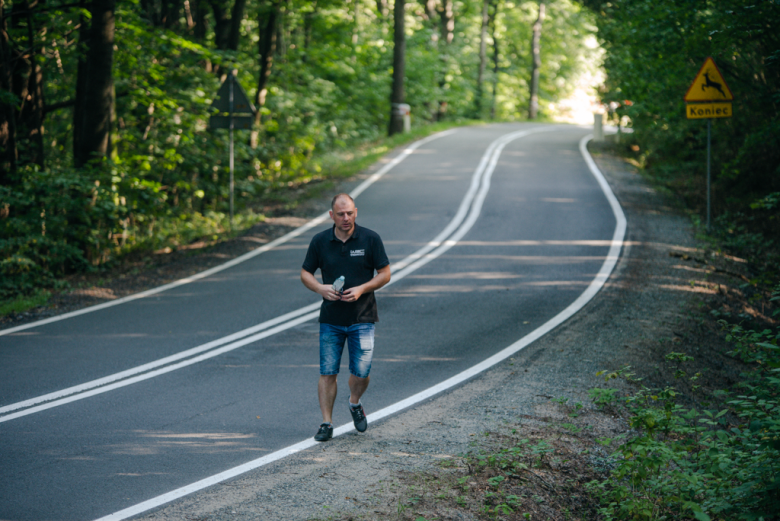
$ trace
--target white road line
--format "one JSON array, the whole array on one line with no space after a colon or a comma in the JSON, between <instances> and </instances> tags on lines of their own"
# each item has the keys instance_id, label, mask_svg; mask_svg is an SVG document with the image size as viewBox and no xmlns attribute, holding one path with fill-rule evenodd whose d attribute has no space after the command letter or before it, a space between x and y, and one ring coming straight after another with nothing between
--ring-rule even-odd
<instances>
[{"instance_id":1,"label":"white road line","mask_svg":"<svg viewBox=\"0 0 780 521\"><path fill-rule=\"evenodd\" d=\"M44 395L0 407L0 414L24 408L79 393L133 376L206 351L268 328L319 308L320 302L313 304L243 330L164 358L111 375ZM187 278L134 295L67 314L0 331L0 336L79 315L148 296L200 279L238 264L292 239L324 221L329 216L326 212L299 228L259 248L241 256L229 262ZM427 137L409 146L399 155L352 191L351 196L355 198L420 146L433 140L454 133L456 128ZM7 421L7 417L0 417L0 422Z\"/></svg>"},{"instance_id":2,"label":"white road line","mask_svg":"<svg viewBox=\"0 0 780 521\"><path fill-rule=\"evenodd\" d=\"M168 290L209 276L234 266L259 255L302 234L329 218L326 212L302 226L258 248L227 262L186 278L180 280L125 297L75 311L18 326L0 330L1 336L59 321L136 300ZM354 189L350 195L355 198L390 170L406 158L417 148L431 141L454 133L458 129L451 129L427 137L416 142L408 147L400 154Z\"/></svg>"},{"instance_id":3,"label":"white road line","mask_svg":"<svg viewBox=\"0 0 780 521\"><path fill-rule=\"evenodd\" d=\"M367 416L370 422L375 422L425 400L441 392L460 384L513 355L562 323L583 308L598 292L606 282L618 261L626 229L626 220L623 211L605 179L585 147L593 135L587 135L579 142L579 148L591 172L597 180L609 202L617 222L608 254L600 270L588 287L575 301L557 315L535 330L486 360L444 381L421 392ZM235 477L316 445L314 439L308 439L265 456L122 510L101 518L95 521L121 521L208 487ZM354 430L353 424L345 424L334 429L334 437ZM491 175L501 150L511 140L507 140L496 152L491 161ZM484 194L478 204L484 200ZM485 184L489 186L489 178Z\"/></svg>"},{"instance_id":4,"label":"white road line","mask_svg":"<svg viewBox=\"0 0 780 521\"><path fill-rule=\"evenodd\" d=\"M241 338L293 319L305 313L318 310L322 302L318 302L230 335L158 360L82 384L5 406L0 408L0 414L55 400L79 393L80 398L90 396L98 393L84 393L86 391L128 378L212 349ZM74 396L42 407L30 409L21 414L0 417L0 423L5 421L74 401ZM120 383L123 385L102 388L101 393L124 385L129 385L129 379Z\"/></svg>"},{"instance_id":5,"label":"white road line","mask_svg":"<svg viewBox=\"0 0 780 521\"><path fill-rule=\"evenodd\" d=\"M494 142L495 147L491 146L486 153L480 166L487 162L486 174L482 176L481 187L466 223L454 234L444 242L445 235L435 249L431 248L425 255L407 266L394 277L400 279L443 254L454 246L471 228L481 212L481 208L490 186L490 179L503 149L509 142L532 133L560 130L560 127L551 126L515 132L504 136Z\"/></svg>"},{"instance_id":6,"label":"white road line","mask_svg":"<svg viewBox=\"0 0 780 521\"><path fill-rule=\"evenodd\" d=\"M0 423L12 420L140 382L208 359L293 327L302 321L296 317L314 311L305 321L315 317L320 301L310 305L230 335L155 361L72 387L1 407L0 414L15 411L20 411L0 417ZM533 133L560 129L560 127L539 127L502 136L489 145L473 175L470 187L461 203L458 211L445 229L432 241L416 252L392 266L393 276L391 283L396 282L437 257L454 245L449 241L442 247L442 242L462 223L480 185L484 183L486 167L491 174L497 160L496 147L503 149L508 138L514 139ZM364 182L351 193L354 198L371 184ZM374 182L389 169L388 165L367 180ZM163 369L156 369L199 354L199 356ZM480 212L474 214L472 210L468 226L469 230ZM273 326L272 332L258 333ZM459 231L459 239L468 229ZM414 148L426 142L422 139ZM480 193L486 193L487 188L483 187ZM437 253L428 253L438 247ZM254 335L243 340L238 340L249 335ZM209 354L200 354L213 349Z\"/></svg>"}]
</instances>

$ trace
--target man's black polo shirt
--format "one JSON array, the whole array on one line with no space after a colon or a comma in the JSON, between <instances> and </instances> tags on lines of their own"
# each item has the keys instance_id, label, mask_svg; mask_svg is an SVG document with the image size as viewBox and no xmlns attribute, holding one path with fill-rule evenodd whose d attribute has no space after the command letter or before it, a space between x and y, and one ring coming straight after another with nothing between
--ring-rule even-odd
<instances>
[{"instance_id":1,"label":"man's black polo shirt","mask_svg":"<svg viewBox=\"0 0 780 521\"><path fill-rule=\"evenodd\" d=\"M374 272L390 264L380 237L373 231L355 224L354 234L344 243L334 235L335 224L331 229L320 232L312 238L302 268L313 274L320 268L323 284L332 284L340 275L345 277L344 290L366 283L374 277ZM348 326L358 323L372 323L378 321L377 307L374 292L365 293L355 302L330 301L323 299L319 322L340 326Z\"/></svg>"}]
</instances>

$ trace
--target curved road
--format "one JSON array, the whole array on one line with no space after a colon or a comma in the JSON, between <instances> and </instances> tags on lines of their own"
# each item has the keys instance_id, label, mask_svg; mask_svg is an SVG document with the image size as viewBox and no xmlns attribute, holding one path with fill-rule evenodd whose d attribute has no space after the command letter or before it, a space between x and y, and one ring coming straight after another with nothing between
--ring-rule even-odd
<instances>
[{"instance_id":1,"label":"curved road","mask_svg":"<svg viewBox=\"0 0 780 521\"><path fill-rule=\"evenodd\" d=\"M300 266L311 236L329 225L324 222L277 247L208 277L142 299L0 336L0 520L82 520L100 518L312 437L320 421L317 399L317 323L302 311L300 323L249 341L226 352L133 383L121 378L115 388L98 387L95 395L77 395L70 403L35 401L39 397L139 367L213 341L216 347L233 344L219 339L317 302L299 281ZM617 224L609 203L577 147L586 130L576 127L514 124L461 128L423 143L356 198L359 223L380 233L393 264L422 249L456 219L464 198L474 206L479 198L472 184L492 143L511 132L532 130L508 143L499 155L477 218L457 242L378 293L379 319L371 386L363 401L369 414L430 387L482 361L542 325L574 301L594 279L605 260ZM346 355L334 419L336 426L351 421L346 406Z\"/></svg>"}]
</instances>

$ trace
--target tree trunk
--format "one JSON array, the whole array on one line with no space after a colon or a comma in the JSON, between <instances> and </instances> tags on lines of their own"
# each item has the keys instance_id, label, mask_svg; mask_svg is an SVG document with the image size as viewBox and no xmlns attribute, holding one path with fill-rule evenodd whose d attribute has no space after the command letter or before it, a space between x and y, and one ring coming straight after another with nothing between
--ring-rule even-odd
<instances>
[{"instance_id":1,"label":"tree trunk","mask_svg":"<svg viewBox=\"0 0 780 521\"><path fill-rule=\"evenodd\" d=\"M77 82L76 103L74 109L74 164L79 167L96 157L105 157L109 151L110 125L114 101L113 92L113 77L112 73L115 24L114 14L115 0L92 0L89 9L92 16L91 21L87 26L86 21L82 16L83 27L80 36L80 43L85 50L85 54L79 61Z\"/></svg>"},{"instance_id":2,"label":"tree trunk","mask_svg":"<svg viewBox=\"0 0 780 521\"><path fill-rule=\"evenodd\" d=\"M231 16L229 37L227 43L227 49L237 51L239 46L241 22L242 22L244 16L244 12L246 4L246 0L235 0Z\"/></svg>"},{"instance_id":3,"label":"tree trunk","mask_svg":"<svg viewBox=\"0 0 780 521\"><path fill-rule=\"evenodd\" d=\"M498 15L499 7L499 3L497 0L490 16L489 23L493 45L493 67L492 90L491 109L490 118L495 120L496 112L496 98L498 81L499 65L499 46L496 35L496 19Z\"/></svg>"},{"instance_id":4,"label":"tree trunk","mask_svg":"<svg viewBox=\"0 0 780 521\"><path fill-rule=\"evenodd\" d=\"M228 16L229 9L225 0L209 0L209 4L211 5L214 17L214 29L215 47L219 50L226 50L227 48L230 35L231 22Z\"/></svg>"},{"instance_id":5,"label":"tree trunk","mask_svg":"<svg viewBox=\"0 0 780 521\"><path fill-rule=\"evenodd\" d=\"M447 45L451 44L454 37L454 23L453 0L442 0L440 7L440 22L441 40Z\"/></svg>"},{"instance_id":6,"label":"tree trunk","mask_svg":"<svg viewBox=\"0 0 780 521\"><path fill-rule=\"evenodd\" d=\"M304 63L308 60L308 53L311 43L314 19L317 15L317 3L316 0L312 3L312 10L305 13L304 18L304 25L303 29L304 33L304 40L303 44L304 48L302 59Z\"/></svg>"},{"instance_id":7,"label":"tree trunk","mask_svg":"<svg viewBox=\"0 0 780 521\"><path fill-rule=\"evenodd\" d=\"M203 43L205 39L207 30L206 20L207 10L207 5L205 0L192 0L191 4L194 8L193 19L194 17L194 30L193 28L194 39L199 43Z\"/></svg>"},{"instance_id":8,"label":"tree trunk","mask_svg":"<svg viewBox=\"0 0 780 521\"><path fill-rule=\"evenodd\" d=\"M255 117L255 124L259 125L261 121L261 110L265 103L267 92L267 85L272 69L276 45L277 32L276 28L281 6L279 1L272 1L262 8L259 17L258 24L260 32L259 37L259 46L258 50L260 65L260 71L258 79L258 85L255 97L255 106L257 110ZM251 133L250 143L253 148L257 146L258 142L258 131L254 129Z\"/></svg>"},{"instance_id":9,"label":"tree trunk","mask_svg":"<svg viewBox=\"0 0 780 521\"><path fill-rule=\"evenodd\" d=\"M182 0L163 0L161 8L161 14L160 18L163 27L167 29L171 29L179 24L179 19L182 7Z\"/></svg>"},{"instance_id":10,"label":"tree trunk","mask_svg":"<svg viewBox=\"0 0 780 521\"><path fill-rule=\"evenodd\" d=\"M3 12L2 27L2 36L0 36L0 54L3 64L0 81L4 90L13 96L13 101L6 102L0 109L0 141L3 145L3 149L0 153L0 177L5 178L15 171L19 164L36 164L42 167L44 163L43 128L44 106L42 83L42 69L38 60L36 18L36 8L44 3L35 4L25 1L14 4L11 9L11 20L7 19ZM12 41L8 32L8 22L20 34L27 33L23 41Z\"/></svg>"},{"instance_id":11,"label":"tree trunk","mask_svg":"<svg viewBox=\"0 0 780 521\"><path fill-rule=\"evenodd\" d=\"M539 77L541 64L540 47L540 42L542 30L542 25L545 14L545 5L543 0L539 1L539 12L538 17L533 26L533 33L531 45L532 60L532 69L530 85L529 107L528 116L530 120L536 119L538 111L538 101Z\"/></svg>"},{"instance_id":12,"label":"tree trunk","mask_svg":"<svg viewBox=\"0 0 780 521\"><path fill-rule=\"evenodd\" d=\"M20 83L26 82L26 96L22 96L22 105L18 115L17 136L27 141L26 162L44 167L43 129L44 105L42 81L43 81L42 70L37 55L35 36L36 31L32 14L32 7L27 1L21 5L27 10L27 34L29 54L29 60L24 60L27 64L24 79L20 78Z\"/></svg>"},{"instance_id":13,"label":"tree trunk","mask_svg":"<svg viewBox=\"0 0 780 521\"><path fill-rule=\"evenodd\" d=\"M277 11L276 22L276 29L277 33L276 38L276 55L281 59L283 64L287 48L287 44L285 40L285 11L280 5L280 9Z\"/></svg>"},{"instance_id":14,"label":"tree trunk","mask_svg":"<svg viewBox=\"0 0 780 521\"><path fill-rule=\"evenodd\" d=\"M486 43L488 24L489 19L488 12L489 4L490 0L483 0L482 18L480 44L480 59L475 100L475 113L477 119L481 118L482 114L483 96L483 82L486 63Z\"/></svg>"},{"instance_id":15,"label":"tree trunk","mask_svg":"<svg viewBox=\"0 0 780 521\"><path fill-rule=\"evenodd\" d=\"M0 186L11 184L11 178L16 170L17 153L15 119L15 111L12 103L0 103ZM5 11L4 0L0 0L0 90L9 93L13 92L13 81L11 71L11 50L7 26L7 21L4 15Z\"/></svg>"},{"instance_id":16,"label":"tree trunk","mask_svg":"<svg viewBox=\"0 0 780 521\"><path fill-rule=\"evenodd\" d=\"M405 27L404 29L405 4L405 0L395 0L394 13L394 41L393 64L392 86L391 97L391 111L389 127L389 135L391 136L397 133L403 132L403 115L399 110L399 105L404 103L405 50Z\"/></svg>"},{"instance_id":17,"label":"tree trunk","mask_svg":"<svg viewBox=\"0 0 780 521\"><path fill-rule=\"evenodd\" d=\"M442 69L440 73L439 82L440 91L443 92L446 85L446 78L449 65L449 50L448 48L454 37L454 25L453 0L442 0L439 8L440 20L440 28L439 51ZM447 110L447 102L443 100L439 100L437 108L436 120L441 122L444 118Z\"/></svg>"},{"instance_id":18,"label":"tree trunk","mask_svg":"<svg viewBox=\"0 0 780 521\"><path fill-rule=\"evenodd\" d=\"M423 6L425 11L425 18L429 21L433 22L435 25L435 20L437 12L436 11L436 7L439 0L420 0L420 2Z\"/></svg>"},{"instance_id":19,"label":"tree trunk","mask_svg":"<svg viewBox=\"0 0 780 521\"><path fill-rule=\"evenodd\" d=\"M377 10L378 13L381 19L387 16L388 12L388 5L387 0L376 0Z\"/></svg>"},{"instance_id":20,"label":"tree trunk","mask_svg":"<svg viewBox=\"0 0 780 521\"><path fill-rule=\"evenodd\" d=\"M359 37L359 6L360 0L352 0L353 4L353 22L352 45L352 59L353 65L356 61L357 48Z\"/></svg>"}]
</instances>

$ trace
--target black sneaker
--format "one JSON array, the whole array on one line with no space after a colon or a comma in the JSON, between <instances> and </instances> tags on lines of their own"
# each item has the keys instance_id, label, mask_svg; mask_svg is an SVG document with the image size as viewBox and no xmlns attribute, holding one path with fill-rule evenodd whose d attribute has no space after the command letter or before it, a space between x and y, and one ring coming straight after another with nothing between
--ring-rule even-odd
<instances>
[{"instance_id":1,"label":"black sneaker","mask_svg":"<svg viewBox=\"0 0 780 521\"><path fill-rule=\"evenodd\" d=\"M324 423L320 425L318 432L314 437L315 441L325 442L332 438L333 434L333 428L331 424Z\"/></svg>"},{"instance_id":2,"label":"black sneaker","mask_svg":"<svg viewBox=\"0 0 780 521\"><path fill-rule=\"evenodd\" d=\"M364 410L361 403L356 407L350 406L349 408L352 416L355 427L358 432L362 432L366 431L368 425Z\"/></svg>"}]
</instances>

